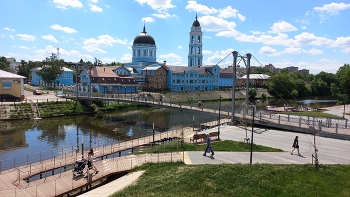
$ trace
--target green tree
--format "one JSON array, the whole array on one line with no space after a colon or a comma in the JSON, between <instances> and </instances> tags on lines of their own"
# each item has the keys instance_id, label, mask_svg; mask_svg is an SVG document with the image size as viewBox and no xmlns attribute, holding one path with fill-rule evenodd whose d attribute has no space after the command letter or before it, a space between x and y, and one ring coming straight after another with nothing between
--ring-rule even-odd
<instances>
[{"instance_id":1,"label":"green tree","mask_svg":"<svg viewBox=\"0 0 350 197\"><path fill-rule=\"evenodd\" d=\"M102 65L102 61L98 59L95 57L94 65L97 66L98 66Z\"/></svg>"},{"instance_id":2,"label":"green tree","mask_svg":"<svg viewBox=\"0 0 350 197\"><path fill-rule=\"evenodd\" d=\"M333 96L337 97L339 101L343 103L345 101L346 104L347 100L346 98L350 98L350 88L349 90L350 84L350 64L345 64L341 67L340 67L335 75L336 80L334 84L333 82L331 85L331 91Z\"/></svg>"},{"instance_id":3,"label":"green tree","mask_svg":"<svg viewBox=\"0 0 350 197\"><path fill-rule=\"evenodd\" d=\"M279 97L286 98L291 98L292 96L292 91L297 89L297 84L295 80L287 73L280 73L272 76L268 79L266 85L270 94L277 98L281 98Z\"/></svg>"},{"instance_id":4,"label":"green tree","mask_svg":"<svg viewBox=\"0 0 350 197\"><path fill-rule=\"evenodd\" d=\"M23 60L21 60L21 65L19 65L19 69L17 73L18 74L22 76L28 77L27 78L27 80L31 80L32 79L31 70L32 69L37 67L41 67L42 66L41 62L35 62L31 61L27 62Z\"/></svg>"},{"instance_id":5,"label":"green tree","mask_svg":"<svg viewBox=\"0 0 350 197\"><path fill-rule=\"evenodd\" d=\"M249 88L248 92L249 94L249 98L252 99L256 97L257 93L256 89L254 88Z\"/></svg>"},{"instance_id":6,"label":"green tree","mask_svg":"<svg viewBox=\"0 0 350 197\"><path fill-rule=\"evenodd\" d=\"M38 73L38 75L40 75L42 77L43 81L51 83L55 81L59 75L60 76L62 73L62 67L65 67L66 65L62 59L60 60L58 60L56 55L52 53L53 54L49 57L47 57L42 68Z\"/></svg>"},{"instance_id":7,"label":"green tree","mask_svg":"<svg viewBox=\"0 0 350 197\"><path fill-rule=\"evenodd\" d=\"M11 69L10 66L10 62L7 61L6 57L2 56L1 58L0 56L0 70L9 71L10 73Z\"/></svg>"}]
</instances>

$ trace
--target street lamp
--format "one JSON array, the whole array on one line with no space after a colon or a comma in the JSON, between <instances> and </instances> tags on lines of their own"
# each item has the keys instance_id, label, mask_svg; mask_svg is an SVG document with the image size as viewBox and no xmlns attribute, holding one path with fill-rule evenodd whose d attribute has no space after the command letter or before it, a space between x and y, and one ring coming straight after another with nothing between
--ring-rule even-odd
<instances>
[{"instance_id":1,"label":"street lamp","mask_svg":"<svg viewBox=\"0 0 350 197\"><path fill-rule=\"evenodd\" d=\"M255 113L256 103L258 103L261 101L257 100L255 102L255 97L254 99L254 103L249 104L252 106L253 106L253 111L252 124L251 139L250 155L250 164L252 164L252 159L253 145L253 141L254 125L254 121Z\"/></svg>"},{"instance_id":2,"label":"street lamp","mask_svg":"<svg viewBox=\"0 0 350 197\"><path fill-rule=\"evenodd\" d=\"M220 94L219 103L219 113L218 128L218 140L220 140L220 121L221 107L221 100L222 96Z\"/></svg>"}]
</instances>

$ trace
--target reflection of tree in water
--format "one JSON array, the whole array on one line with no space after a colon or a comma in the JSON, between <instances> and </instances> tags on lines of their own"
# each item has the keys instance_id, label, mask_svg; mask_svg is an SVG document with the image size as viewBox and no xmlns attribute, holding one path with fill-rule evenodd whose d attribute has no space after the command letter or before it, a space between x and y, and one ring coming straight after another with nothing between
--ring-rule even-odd
<instances>
[{"instance_id":1,"label":"reflection of tree in water","mask_svg":"<svg viewBox=\"0 0 350 197\"><path fill-rule=\"evenodd\" d=\"M83 118L81 117L74 117L70 118L53 118L40 120L37 125L37 129L42 131L40 136L38 136L38 140L45 141L49 143L47 144L52 144L52 146L57 147L60 143L64 141L66 136L66 132L64 128L66 126L75 126L77 121L78 122Z\"/></svg>"},{"instance_id":2,"label":"reflection of tree in water","mask_svg":"<svg viewBox=\"0 0 350 197\"><path fill-rule=\"evenodd\" d=\"M25 131L26 131L34 127L34 121L12 121L10 122L0 122L0 150L13 149L20 147L27 147L28 145L26 142L25 135Z\"/></svg>"}]
</instances>

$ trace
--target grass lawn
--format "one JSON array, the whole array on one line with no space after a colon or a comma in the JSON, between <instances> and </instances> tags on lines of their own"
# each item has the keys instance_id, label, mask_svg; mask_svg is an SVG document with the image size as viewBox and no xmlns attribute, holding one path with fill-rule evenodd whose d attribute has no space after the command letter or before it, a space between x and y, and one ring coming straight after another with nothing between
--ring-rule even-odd
<instances>
[{"instance_id":1,"label":"grass lawn","mask_svg":"<svg viewBox=\"0 0 350 197\"><path fill-rule=\"evenodd\" d=\"M206 147L206 143L198 144L188 143L184 143L182 148L181 144L182 143L177 141L179 140L174 140L166 144L165 142L165 144L147 148L142 150L142 152L136 152L136 154L145 153L155 153L170 152L183 151L181 150L188 151L204 151ZM250 152L250 143L247 143L229 140L224 140L226 141L212 141L212 146L213 150L218 151L239 152ZM260 145L253 144L253 151L256 152L283 152L283 150L264 146Z\"/></svg>"},{"instance_id":2,"label":"grass lawn","mask_svg":"<svg viewBox=\"0 0 350 197\"><path fill-rule=\"evenodd\" d=\"M297 112L278 112L282 114L287 114L299 116L307 116L314 117L325 118L340 119L344 119L343 117L339 116L326 113L323 112L325 111L301 111Z\"/></svg>"},{"instance_id":3,"label":"grass lawn","mask_svg":"<svg viewBox=\"0 0 350 197\"><path fill-rule=\"evenodd\" d=\"M146 164L133 170L146 170L146 172L132 185L119 192L112 195L113 197L126 196L219 196L236 196L243 197L260 196L272 197L276 196L301 197L312 196L329 197L346 197L350 196L350 165L322 165L317 169L311 165L282 165L260 164L249 165L235 164L201 165L186 165L182 163L161 163L157 164Z\"/></svg>"}]
</instances>

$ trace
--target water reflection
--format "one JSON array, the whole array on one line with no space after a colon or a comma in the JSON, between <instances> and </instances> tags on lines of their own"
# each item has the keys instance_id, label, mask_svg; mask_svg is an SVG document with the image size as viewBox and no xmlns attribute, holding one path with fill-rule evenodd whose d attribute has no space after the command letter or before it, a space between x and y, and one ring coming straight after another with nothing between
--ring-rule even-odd
<instances>
[{"instance_id":1,"label":"water reflection","mask_svg":"<svg viewBox=\"0 0 350 197\"><path fill-rule=\"evenodd\" d=\"M207 115L186 111L148 108L139 110L123 111L107 114L101 117L91 116L65 117L36 120L15 121L9 122L0 122L0 128L2 128L0 132L0 161L21 157L25 158L28 155L41 152L49 151L54 152L49 154L41 154L45 157L49 157L67 147L79 152L81 148L82 136L84 136L84 151L91 147L106 145L120 141L124 141L129 139L152 135L152 125L154 124L156 133L166 131L172 128L178 128L185 125L193 125L193 117L195 117L195 123L217 120L217 115Z\"/></svg>"}]
</instances>

